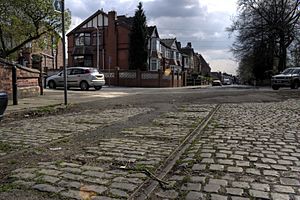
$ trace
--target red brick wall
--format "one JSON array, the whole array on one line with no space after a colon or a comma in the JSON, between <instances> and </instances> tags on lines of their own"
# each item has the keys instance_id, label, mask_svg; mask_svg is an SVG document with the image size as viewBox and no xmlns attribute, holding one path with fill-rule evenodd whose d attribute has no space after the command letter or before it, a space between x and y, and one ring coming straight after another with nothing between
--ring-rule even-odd
<instances>
[{"instance_id":1,"label":"red brick wall","mask_svg":"<svg viewBox=\"0 0 300 200\"><path fill-rule=\"evenodd\" d=\"M56 58L57 69L61 68L63 65L63 44L61 40L58 44L58 46L56 52L57 55Z\"/></svg>"},{"instance_id":2,"label":"red brick wall","mask_svg":"<svg viewBox=\"0 0 300 200\"><path fill-rule=\"evenodd\" d=\"M129 32L128 28L122 27L123 26L118 26L118 67L120 67L120 69L124 69L128 70L129 68Z\"/></svg>"},{"instance_id":3,"label":"red brick wall","mask_svg":"<svg viewBox=\"0 0 300 200\"><path fill-rule=\"evenodd\" d=\"M109 57L110 59L111 57L110 62L111 60L110 67L115 68L116 65L117 67L117 40L116 21L116 12L114 11L110 11L108 14L108 29L106 37L105 45L106 51L106 60L105 69L108 69L109 65Z\"/></svg>"},{"instance_id":4,"label":"red brick wall","mask_svg":"<svg viewBox=\"0 0 300 200\"><path fill-rule=\"evenodd\" d=\"M25 97L35 96L39 95L39 87L38 85L39 71L25 67L18 67L17 70L17 77L18 93L18 97L22 98ZM0 91L4 91L8 93L10 99L11 97L12 99L12 66L7 65L0 62Z\"/></svg>"},{"instance_id":5,"label":"red brick wall","mask_svg":"<svg viewBox=\"0 0 300 200\"><path fill-rule=\"evenodd\" d=\"M73 60L72 53L75 46L74 41L74 34L70 34L69 36L68 34L67 41L67 46L68 62L68 66L72 66L74 65Z\"/></svg>"},{"instance_id":6,"label":"red brick wall","mask_svg":"<svg viewBox=\"0 0 300 200\"><path fill-rule=\"evenodd\" d=\"M144 72L131 70L124 70L118 71L116 68L115 70L111 70L110 73L114 73L114 77L110 79L110 85L120 86L133 87L181 87L185 86L184 79L184 75L182 74L179 75L171 73L167 78L160 72L148 72ZM136 74L134 79L132 76L131 78L120 77L119 74L124 72L131 74ZM104 73L106 78L105 78L107 86L109 84L109 80L108 75L109 71L105 69ZM156 76L156 78L142 78L143 73Z\"/></svg>"}]
</instances>

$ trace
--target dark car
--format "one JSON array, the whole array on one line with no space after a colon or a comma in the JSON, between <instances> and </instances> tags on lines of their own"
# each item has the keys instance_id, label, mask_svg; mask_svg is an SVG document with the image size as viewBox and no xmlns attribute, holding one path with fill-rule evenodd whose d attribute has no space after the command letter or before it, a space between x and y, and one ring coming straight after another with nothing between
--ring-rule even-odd
<instances>
[{"instance_id":1,"label":"dark car","mask_svg":"<svg viewBox=\"0 0 300 200\"><path fill-rule=\"evenodd\" d=\"M7 93L4 92L0 92L0 120L2 119L5 111L7 107L8 102L8 98Z\"/></svg>"}]
</instances>

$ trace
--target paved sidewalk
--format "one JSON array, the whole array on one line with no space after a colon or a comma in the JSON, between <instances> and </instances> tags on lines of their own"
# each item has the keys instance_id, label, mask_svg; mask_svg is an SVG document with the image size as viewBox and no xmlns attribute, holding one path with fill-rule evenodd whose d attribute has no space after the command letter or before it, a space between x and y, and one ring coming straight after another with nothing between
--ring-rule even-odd
<instances>
[{"instance_id":1,"label":"paved sidewalk","mask_svg":"<svg viewBox=\"0 0 300 200\"><path fill-rule=\"evenodd\" d=\"M13 101L9 100L8 106L6 112L6 114L25 110L29 110L34 109L40 107L60 105L64 106L64 91L62 90L56 90L44 89L44 95L39 95L39 96L20 99L18 99L18 105L13 105ZM69 90L67 95L68 99L68 104L73 104L85 102L98 100L102 98L112 98L129 95L129 93L127 92L123 92L120 90L112 91L114 90L107 90L105 87L103 90L99 91L89 91Z\"/></svg>"}]
</instances>

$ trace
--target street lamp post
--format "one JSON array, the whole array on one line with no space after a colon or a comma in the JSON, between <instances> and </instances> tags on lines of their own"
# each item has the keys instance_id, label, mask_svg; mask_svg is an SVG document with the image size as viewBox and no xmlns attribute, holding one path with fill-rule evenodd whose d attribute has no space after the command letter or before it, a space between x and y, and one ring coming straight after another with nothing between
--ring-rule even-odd
<instances>
[{"instance_id":1,"label":"street lamp post","mask_svg":"<svg viewBox=\"0 0 300 200\"><path fill-rule=\"evenodd\" d=\"M67 97L67 76L66 59L66 54L65 50L66 52L65 39L65 4L64 0L61 0L62 8L62 35L63 39L62 37L63 47L63 60L64 76L64 103L66 106L68 102Z\"/></svg>"},{"instance_id":2,"label":"street lamp post","mask_svg":"<svg viewBox=\"0 0 300 200\"><path fill-rule=\"evenodd\" d=\"M66 59L66 54L65 37L65 1L63 0L53 0L53 6L55 10L61 13L62 27L62 34L63 52L63 65L64 83L64 103L66 106L68 102L67 97L67 76Z\"/></svg>"}]
</instances>

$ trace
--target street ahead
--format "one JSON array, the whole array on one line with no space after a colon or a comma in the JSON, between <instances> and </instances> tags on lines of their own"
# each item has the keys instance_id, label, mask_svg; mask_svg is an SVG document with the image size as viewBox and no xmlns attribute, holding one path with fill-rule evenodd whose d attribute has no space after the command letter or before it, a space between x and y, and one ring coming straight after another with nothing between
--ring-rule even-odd
<instances>
[{"instance_id":1,"label":"street ahead","mask_svg":"<svg viewBox=\"0 0 300 200\"><path fill-rule=\"evenodd\" d=\"M25 115L12 115L14 109L0 125L0 199L209 199L300 199L300 145L299 140L300 128L300 90L283 89L275 92L268 88L229 87L185 88L166 88L162 89L144 88L104 88L100 91L83 92L74 90L68 92L73 105L58 111L51 107L47 115L34 115L30 112ZM46 90L46 96L54 102L63 94L63 90ZM44 112L41 107L34 112ZM40 99L34 103L46 103Z\"/></svg>"}]
</instances>

